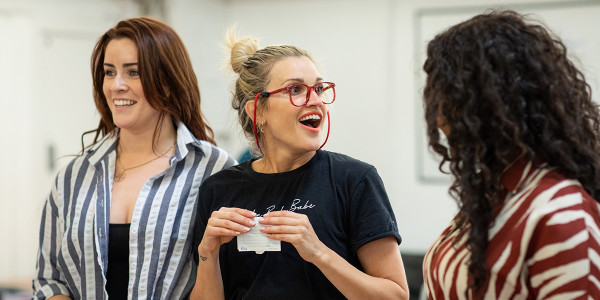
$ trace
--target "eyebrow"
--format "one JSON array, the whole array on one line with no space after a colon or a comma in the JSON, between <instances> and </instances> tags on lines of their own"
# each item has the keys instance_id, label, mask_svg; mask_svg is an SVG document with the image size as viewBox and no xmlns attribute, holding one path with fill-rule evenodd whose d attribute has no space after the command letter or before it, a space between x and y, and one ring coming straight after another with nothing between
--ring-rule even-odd
<instances>
[{"instance_id":1,"label":"eyebrow","mask_svg":"<svg viewBox=\"0 0 600 300\"><path fill-rule=\"evenodd\" d=\"M305 83L304 79L300 78L290 78L283 81L282 84L285 84L287 82L296 82ZM316 83L317 82L323 81L323 78L321 77L317 77L316 79Z\"/></svg>"},{"instance_id":2,"label":"eyebrow","mask_svg":"<svg viewBox=\"0 0 600 300\"><path fill-rule=\"evenodd\" d=\"M136 62L132 63L127 63L123 64L123 67L137 66L139 64ZM113 64L109 63L105 63L102 65L114 68L115 66Z\"/></svg>"}]
</instances>

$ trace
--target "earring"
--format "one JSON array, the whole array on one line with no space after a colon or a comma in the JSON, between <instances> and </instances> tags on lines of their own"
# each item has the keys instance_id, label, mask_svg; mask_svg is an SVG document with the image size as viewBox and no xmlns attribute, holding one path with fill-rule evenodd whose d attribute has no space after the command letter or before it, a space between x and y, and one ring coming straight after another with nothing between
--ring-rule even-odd
<instances>
[{"instance_id":1,"label":"earring","mask_svg":"<svg viewBox=\"0 0 600 300\"><path fill-rule=\"evenodd\" d=\"M264 124L257 124L258 130L262 133L264 133Z\"/></svg>"}]
</instances>

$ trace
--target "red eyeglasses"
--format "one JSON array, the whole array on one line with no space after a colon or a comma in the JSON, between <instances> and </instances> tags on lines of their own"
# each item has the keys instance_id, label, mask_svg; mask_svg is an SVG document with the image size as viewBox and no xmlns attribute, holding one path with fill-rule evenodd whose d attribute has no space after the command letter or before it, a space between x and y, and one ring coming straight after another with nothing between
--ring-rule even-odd
<instances>
[{"instance_id":1,"label":"red eyeglasses","mask_svg":"<svg viewBox=\"0 0 600 300\"><path fill-rule=\"evenodd\" d=\"M334 102L336 97L335 88L335 84L331 82L319 82L313 86L309 86L305 84L299 83L291 84L286 87L269 92L265 92L259 93L263 96L267 97L271 95L286 91L288 92L290 101L292 105L299 107L307 105L308 101L310 100L311 90L313 90L319 98L323 104L330 104Z\"/></svg>"},{"instance_id":2,"label":"red eyeglasses","mask_svg":"<svg viewBox=\"0 0 600 300\"><path fill-rule=\"evenodd\" d=\"M335 90L335 84L331 82L319 82L313 86L309 86L301 83L292 84L286 87L269 92L261 92L256 94L254 101L254 110L253 129L255 138L259 151L263 154L262 150L259 143L256 122L256 118L257 104L259 96L268 97L271 95L285 91L288 91L290 102L294 106L299 107L307 105L310 99L311 89L313 89L323 104L330 104L334 102L336 97ZM324 146L328 139L330 131L330 124L331 126L329 111L327 111L328 125L328 130L324 143L318 148L320 149Z\"/></svg>"}]
</instances>

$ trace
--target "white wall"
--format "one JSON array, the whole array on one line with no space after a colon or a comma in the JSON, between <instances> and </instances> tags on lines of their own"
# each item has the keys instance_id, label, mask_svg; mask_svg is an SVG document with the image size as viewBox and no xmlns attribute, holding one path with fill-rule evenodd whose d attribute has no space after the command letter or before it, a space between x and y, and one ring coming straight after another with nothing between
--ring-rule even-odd
<instances>
[{"instance_id":1,"label":"white wall","mask_svg":"<svg viewBox=\"0 0 600 300\"><path fill-rule=\"evenodd\" d=\"M447 224L457 211L455 202L448 196L449 176L438 173L436 162L426 148L422 118L421 93L423 78L421 68L424 58L419 52L436 32L488 8L506 7L527 13L543 13L562 26L574 19L580 19L572 27L581 31L586 40L597 41L589 31L600 23L592 12L580 17L592 4L597 11L600 1L535 1L459 0L450 2L441 0L404 1L388 0L334 0L330 1L308 0L303 1L257 0L203 1L179 0L173 2L170 22L181 34L189 48L199 75L208 118L220 134L229 138L223 146L232 153L237 153L245 140L240 136L234 115L229 107L228 81L220 67L228 54L217 46L223 39L226 29L235 22L242 35L251 35L260 38L262 46L285 43L293 44L309 50L317 61L326 79L336 82L337 101L333 106L331 137L325 149L341 152L376 165L386 185L404 241L401 248L404 253L423 253ZM600 64L587 64L590 73L600 69ZM586 49L593 50L598 43L589 43ZM574 31L564 33L567 40ZM593 57L594 62L600 62L600 57Z\"/></svg>"},{"instance_id":2,"label":"white wall","mask_svg":"<svg viewBox=\"0 0 600 300\"><path fill-rule=\"evenodd\" d=\"M308 49L317 61L324 76L337 84L338 97L332 112L332 132L326 149L347 154L375 165L386 185L404 241L400 249L406 253L423 253L456 212L456 206L447 194L448 179L430 170L433 161L424 149L420 92L422 82L420 44L429 39L418 28L434 24L439 27L502 2L487 0L454 0L451 4L443 0L400 1L390 0L307 0L303 1L265 0L171 0L165 21L173 26L187 45L197 73L203 98L203 109L217 135L217 143L236 157L246 143L230 106L229 77L222 67L227 55L220 46L227 28L237 21L240 34L260 37L262 45L289 43ZM54 168L48 168L47 147L53 145L56 156L76 153L79 149L81 132L96 127L98 118L92 102L89 59L95 40L119 19L135 15L135 1L69 1L0 1L0 34L3 38L0 50L0 76L0 191L0 241L9 241L0 243L0 281L30 279L34 268L40 209L58 167L69 159L60 159ZM520 0L516 8L531 11L541 8L545 1L526 1L539 5L526 6ZM577 11L565 9L564 19L578 19ZM588 4L597 1L562 1L559 3ZM585 22L575 26L598 28ZM595 64L590 64L590 73L598 72Z\"/></svg>"},{"instance_id":3,"label":"white wall","mask_svg":"<svg viewBox=\"0 0 600 300\"><path fill-rule=\"evenodd\" d=\"M40 215L44 199L49 191L57 169L69 160L56 157L77 153L80 149L80 138L82 131L97 127L98 118L93 104L89 63L92 49L97 38L120 19L132 14L136 6L129 2L103 1L31 1L0 1L0 34L2 41L0 48L0 136L2 143L0 155L0 242L0 282L16 282L21 286L30 285L35 266ZM54 158L50 157L49 148L54 148Z\"/></svg>"}]
</instances>

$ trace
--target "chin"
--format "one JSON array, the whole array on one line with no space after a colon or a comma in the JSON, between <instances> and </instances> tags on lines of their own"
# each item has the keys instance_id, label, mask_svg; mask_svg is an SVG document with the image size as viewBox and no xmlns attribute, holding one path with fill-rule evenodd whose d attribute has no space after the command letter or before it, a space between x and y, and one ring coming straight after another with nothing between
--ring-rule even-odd
<instances>
[{"instance_id":1,"label":"chin","mask_svg":"<svg viewBox=\"0 0 600 300\"><path fill-rule=\"evenodd\" d=\"M310 143L308 144L303 148L307 151L305 152L315 151L319 149L319 147L321 147L322 142L318 142L320 143Z\"/></svg>"}]
</instances>

